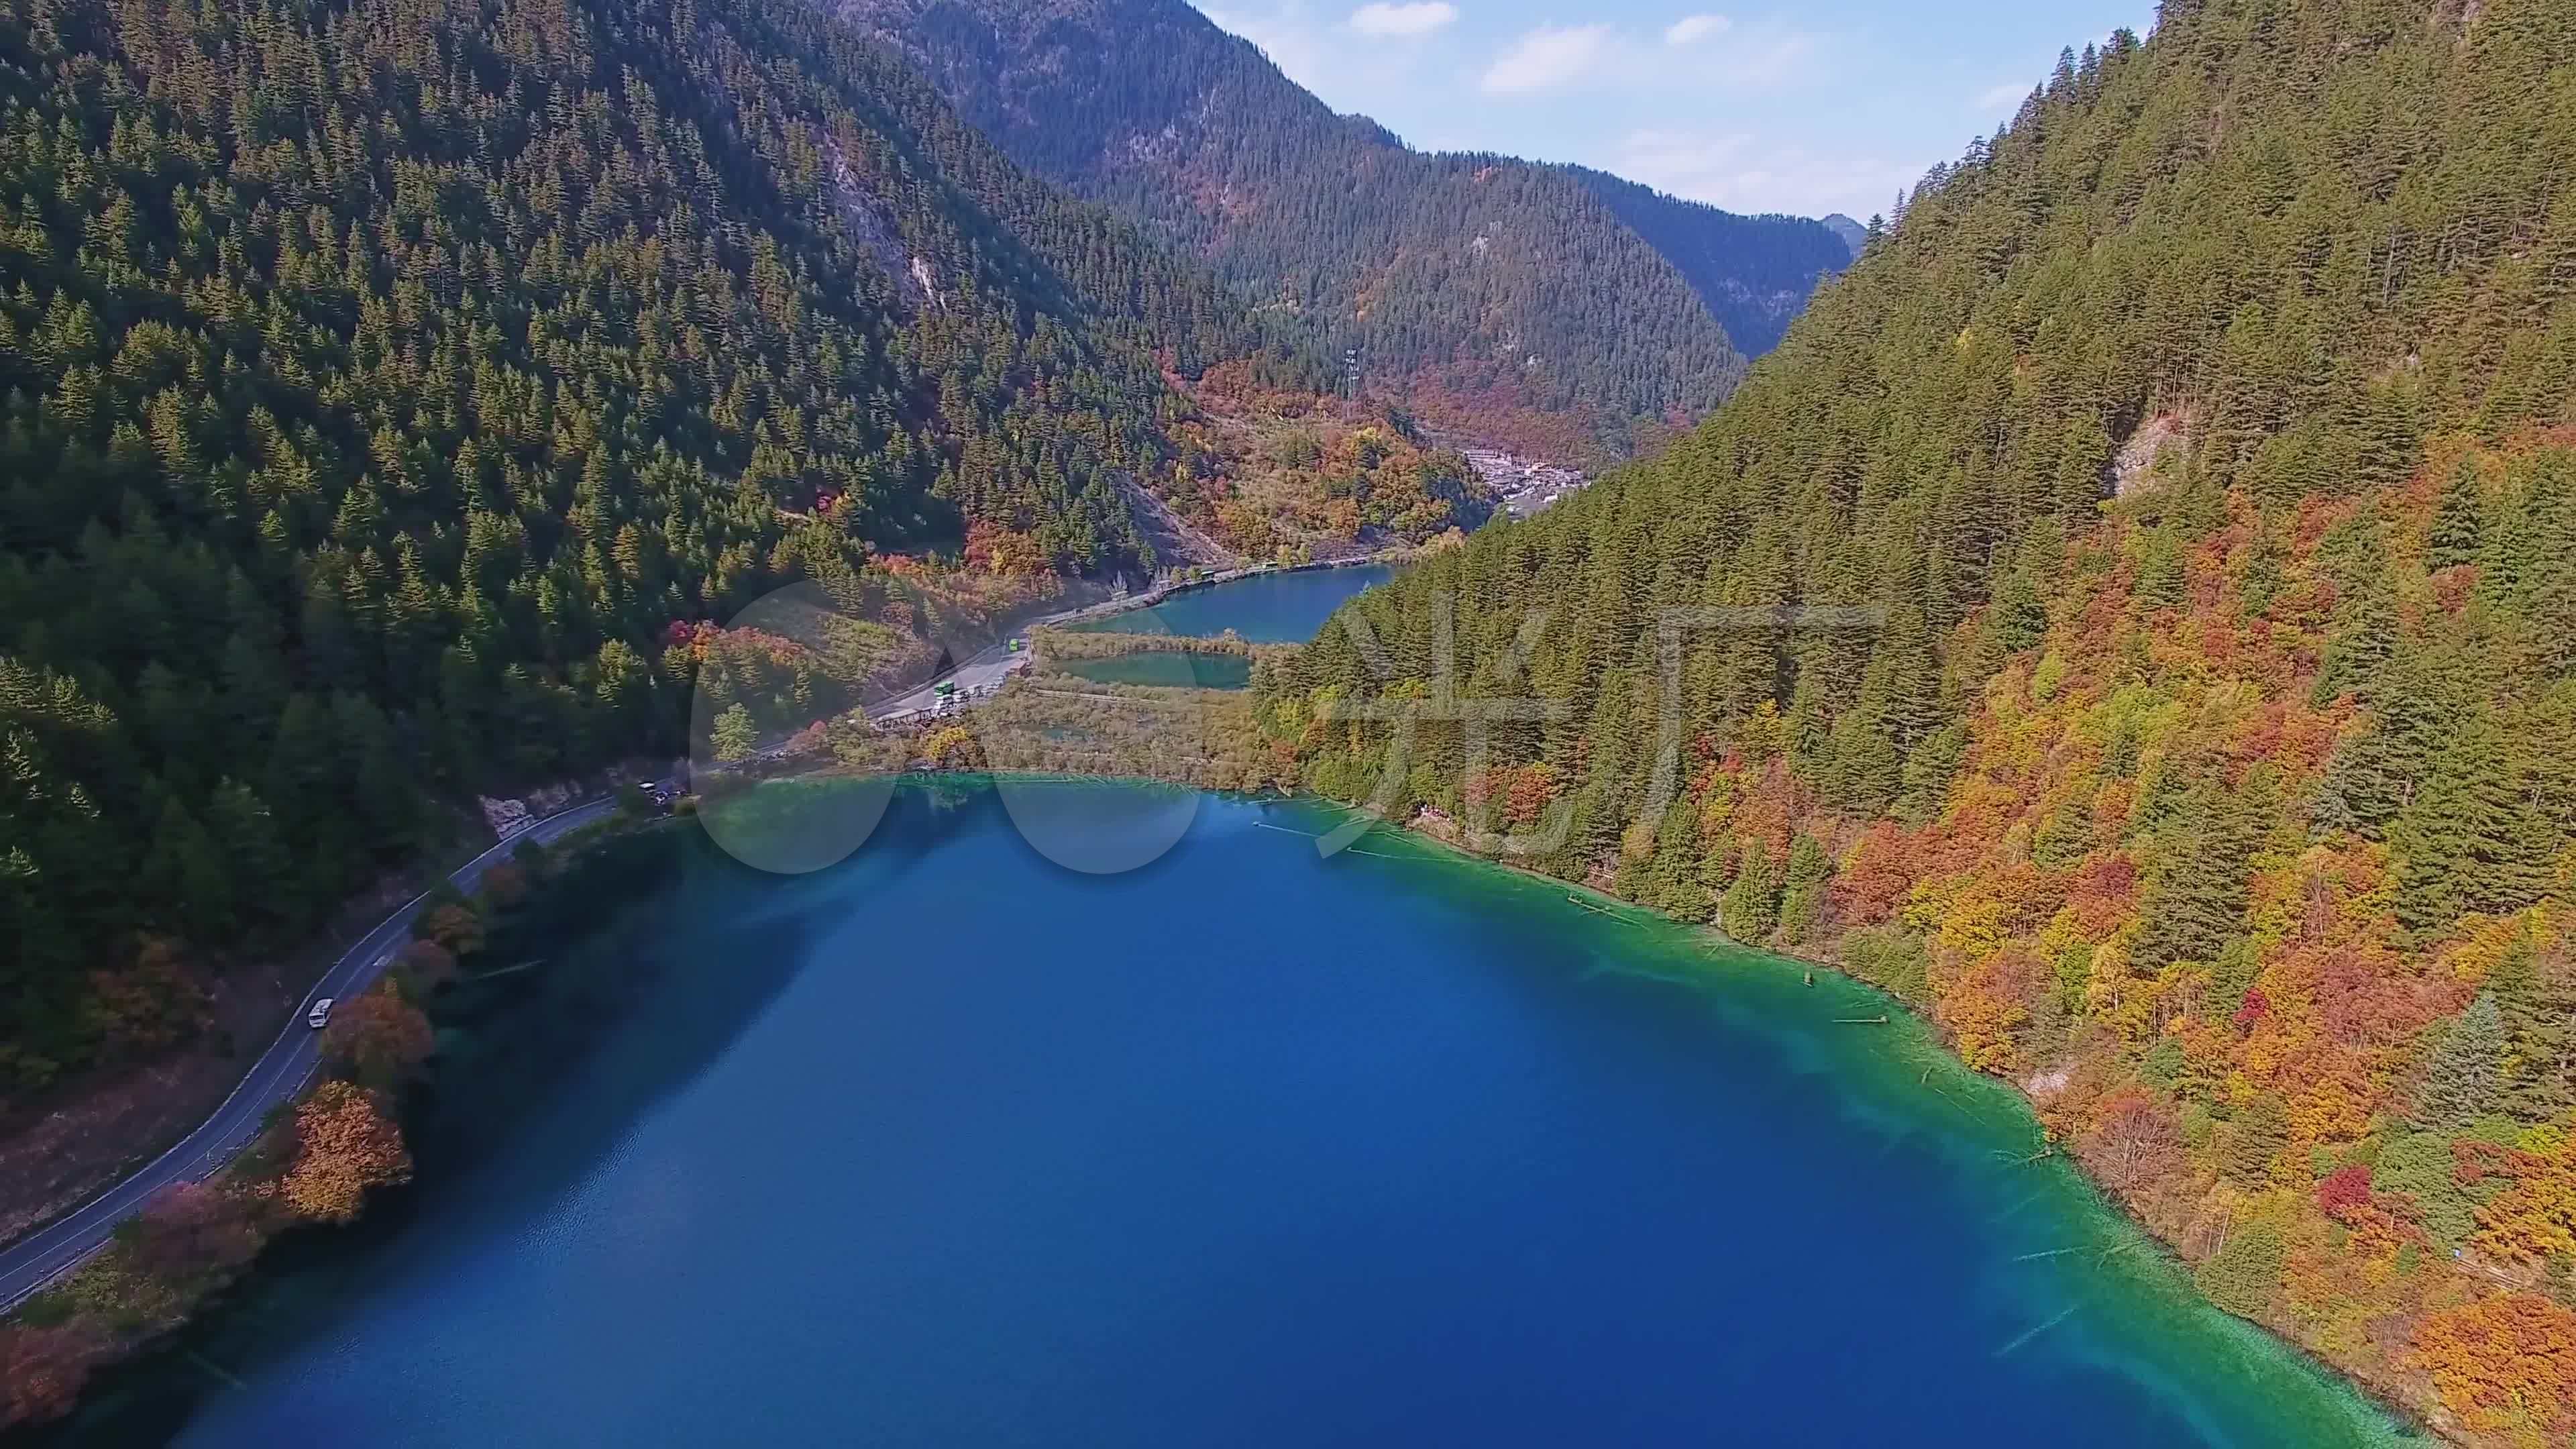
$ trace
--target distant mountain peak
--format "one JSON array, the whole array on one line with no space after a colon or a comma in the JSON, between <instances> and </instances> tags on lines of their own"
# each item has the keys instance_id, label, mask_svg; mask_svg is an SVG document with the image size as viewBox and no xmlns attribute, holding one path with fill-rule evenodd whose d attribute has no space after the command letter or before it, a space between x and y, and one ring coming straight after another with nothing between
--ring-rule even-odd
<instances>
[{"instance_id":1,"label":"distant mountain peak","mask_svg":"<svg viewBox=\"0 0 2576 1449\"><path fill-rule=\"evenodd\" d=\"M1356 357L1355 381L1453 429L1545 456L1626 454L1716 405L1742 373L1745 356L1771 347L1821 277L1848 264L1835 235L1805 218L1740 218L1596 172L1488 154L1418 152L1366 116L1341 116L1183 0L823 0L905 53L963 115L1026 169L1143 222L1197 255L1247 297L1292 299L1334 355Z\"/></svg>"},{"instance_id":2,"label":"distant mountain peak","mask_svg":"<svg viewBox=\"0 0 2576 1449\"><path fill-rule=\"evenodd\" d=\"M1864 249L1867 239L1867 230L1864 225L1841 213L1832 213L1821 219L1821 224L1834 233L1844 244L1853 260L1857 260Z\"/></svg>"}]
</instances>

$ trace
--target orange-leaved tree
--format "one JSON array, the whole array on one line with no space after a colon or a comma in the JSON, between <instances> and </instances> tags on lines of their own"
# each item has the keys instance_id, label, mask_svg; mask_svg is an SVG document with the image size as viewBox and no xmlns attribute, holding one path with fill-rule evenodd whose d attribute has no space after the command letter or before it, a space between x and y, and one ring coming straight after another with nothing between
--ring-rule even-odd
<instances>
[{"instance_id":1,"label":"orange-leaved tree","mask_svg":"<svg viewBox=\"0 0 2576 1449\"><path fill-rule=\"evenodd\" d=\"M45 1327L18 1324L0 1325L0 1428L57 1417L70 1409L90 1372L105 1359L110 1346L102 1336L79 1324Z\"/></svg>"},{"instance_id":2,"label":"orange-leaved tree","mask_svg":"<svg viewBox=\"0 0 2576 1449\"><path fill-rule=\"evenodd\" d=\"M324 1031L322 1045L326 1059L346 1064L354 1078L372 1087L389 1087L413 1075L434 1051L435 1041L431 1025L420 1010L401 998L388 983L339 1006Z\"/></svg>"},{"instance_id":3,"label":"orange-leaved tree","mask_svg":"<svg viewBox=\"0 0 2576 1449\"><path fill-rule=\"evenodd\" d=\"M2427 1317L2417 1328L2414 1341L2418 1356L2444 1402L2474 1428L2545 1427L2560 1419L2576 1395L2576 1314L2549 1298L2534 1293L2508 1293L2478 1297Z\"/></svg>"},{"instance_id":4,"label":"orange-leaved tree","mask_svg":"<svg viewBox=\"0 0 2576 1449\"><path fill-rule=\"evenodd\" d=\"M413 1166L398 1128L384 1112L374 1094L346 1081L324 1082L296 1109L297 1156L278 1186L282 1198L299 1215L320 1221L347 1222L355 1217L367 1190L408 1181Z\"/></svg>"}]
</instances>

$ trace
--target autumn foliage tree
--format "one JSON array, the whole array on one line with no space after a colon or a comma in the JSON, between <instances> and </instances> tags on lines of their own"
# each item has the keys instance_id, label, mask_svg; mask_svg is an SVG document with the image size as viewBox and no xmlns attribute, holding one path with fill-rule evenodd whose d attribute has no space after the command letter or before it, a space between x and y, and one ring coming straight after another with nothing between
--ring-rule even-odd
<instances>
[{"instance_id":1,"label":"autumn foliage tree","mask_svg":"<svg viewBox=\"0 0 2576 1449\"><path fill-rule=\"evenodd\" d=\"M480 877L480 894L494 907L506 909L524 902L530 888L529 872L514 862L503 861L487 867Z\"/></svg>"},{"instance_id":2,"label":"autumn foliage tree","mask_svg":"<svg viewBox=\"0 0 2576 1449\"><path fill-rule=\"evenodd\" d=\"M357 1082L379 1090L391 1088L414 1076L435 1050L435 1035L426 1015L386 984L336 1006L321 1038L324 1057L343 1066Z\"/></svg>"},{"instance_id":3,"label":"autumn foliage tree","mask_svg":"<svg viewBox=\"0 0 2576 1449\"><path fill-rule=\"evenodd\" d=\"M921 756L935 768L968 771L982 769L986 764L986 757L981 745L973 733L962 726L950 725L931 732L919 745Z\"/></svg>"},{"instance_id":4,"label":"autumn foliage tree","mask_svg":"<svg viewBox=\"0 0 2576 1449\"><path fill-rule=\"evenodd\" d=\"M415 999L425 998L453 981L459 972L454 954L438 942L417 938L406 945L398 955L394 968L405 984L405 994Z\"/></svg>"},{"instance_id":5,"label":"autumn foliage tree","mask_svg":"<svg viewBox=\"0 0 2576 1449\"><path fill-rule=\"evenodd\" d=\"M2576 1393L2576 1313L2550 1298L2531 1293L2509 1293L2476 1298L2427 1317L2413 1338L2416 1352L2444 1402L2472 1426L2485 1429L2546 1426L2558 1420Z\"/></svg>"},{"instance_id":6,"label":"autumn foliage tree","mask_svg":"<svg viewBox=\"0 0 2576 1449\"><path fill-rule=\"evenodd\" d=\"M91 1372L106 1358L111 1346L104 1335L83 1325L31 1326L20 1323L0 1323L0 1428L52 1419L70 1410Z\"/></svg>"},{"instance_id":7,"label":"autumn foliage tree","mask_svg":"<svg viewBox=\"0 0 2576 1449\"><path fill-rule=\"evenodd\" d=\"M90 973L89 1018L110 1055L124 1059L147 1058L189 1037L205 1024L209 995L202 966L191 962L176 941L158 936L143 938L125 963L103 965Z\"/></svg>"},{"instance_id":8,"label":"autumn foliage tree","mask_svg":"<svg viewBox=\"0 0 2576 1449\"><path fill-rule=\"evenodd\" d=\"M139 1271L172 1283L193 1284L222 1279L253 1260L264 1240L257 1203L220 1177L212 1181L173 1184L157 1193L119 1235L118 1247Z\"/></svg>"},{"instance_id":9,"label":"autumn foliage tree","mask_svg":"<svg viewBox=\"0 0 2576 1449\"><path fill-rule=\"evenodd\" d=\"M278 1184L279 1197L298 1215L311 1220L340 1223L354 1219L368 1190L409 1181L413 1165L398 1127L388 1118L375 1094L350 1082L325 1081L298 1107L294 1121L295 1157Z\"/></svg>"},{"instance_id":10,"label":"autumn foliage tree","mask_svg":"<svg viewBox=\"0 0 2576 1449\"><path fill-rule=\"evenodd\" d=\"M451 901L429 907L415 924L416 934L446 950L451 957L471 955L482 949L486 934L485 924L481 916L470 906L461 902Z\"/></svg>"}]
</instances>

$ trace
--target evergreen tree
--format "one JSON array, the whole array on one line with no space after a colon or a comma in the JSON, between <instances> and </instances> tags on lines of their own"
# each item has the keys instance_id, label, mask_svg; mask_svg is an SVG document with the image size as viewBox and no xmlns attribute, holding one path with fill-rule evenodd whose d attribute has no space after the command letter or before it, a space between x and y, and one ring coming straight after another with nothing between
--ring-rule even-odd
<instances>
[{"instance_id":1,"label":"evergreen tree","mask_svg":"<svg viewBox=\"0 0 2576 1449\"><path fill-rule=\"evenodd\" d=\"M2073 798L2065 801L2049 813L2031 840L2031 853L2033 861L2051 869L2062 869L2077 862L2091 849L2093 833L2090 800Z\"/></svg>"},{"instance_id":2,"label":"evergreen tree","mask_svg":"<svg viewBox=\"0 0 2576 1449\"><path fill-rule=\"evenodd\" d=\"M2506 1029L2504 1104L2509 1113L2528 1121L2546 1121L2576 1105L2576 983L2561 960L2543 963L2527 926L2495 967L2486 992L2492 997Z\"/></svg>"},{"instance_id":3,"label":"evergreen tree","mask_svg":"<svg viewBox=\"0 0 2576 1449\"><path fill-rule=\"evenodd\" d=\"M2263 1092L2237 1111L2227 1133L2224 1169L2228 1177L2242 1187L2257 1191L2268 1185L2275 1161L2291 1142L2291 1130L2285 1106L2276 1094Z\"/></svg>"},{"instance_id":4,"label":"evergreen tree","mask_svg":"<svg viewBox=\"0 0 2576 1449\"><path fill-rule=\"evenodd\" d=\"M287 915L292 879L292 867L288 851L266 806L246 787L228 778L218 784L209 804L208 831L229 867L234 901L245 915L258 914L274 919Z\"/></svg>"},{"instance_id":5,"label":"evergreen tree","mask_svg":"<svg viewBox=\"0 0 2576 1449\"><path fill-rule=\"evenodd\" d=\"M2548 889L2556 835L2518 779L2503 736L2490 717L2482 714L2460 723L2417 794L2391 832L2391 848L2399 858L2398 914L2401 922L2420 933L2445 929L2466 911L2502 913L2537 901Z\"/></svg>"},{"instance_id":6,"label":"evergreen tree","mask_svg":"<svg viewBox=\"0 0 2576 1449\"><path fill-rule=\"evenodd\" d=\"M2477 562L2484 542L2484 505L2478 468L2473 456L2464 457L2449 473L2438 501L2428 544L2428 563L2437 570Z\"/></svg>"},{"instance_id":7,"label":"evergreen tree","mask_svg":"<svg viewBox=\"0 0 2576 1449\"><path fill-rule=\"evenodd\" d=\"M2386 702L2390 692L2378 687L2400 645L2400 624L2392 598L2394 590L2383 560L2375 558L2363 581L2339 602L2314 694L2322 702L2348 691L2375 703Z\"/></svg>"},{"instance_id":8,"label":"evergreen tree","mask_svg":"<svg viewBox=\"0 0 2576 1449\"><path fill-rule=\"evenodd\" d=\"M1780 885L1767 852L1757 846L1746 850L1740 868L1721 900L1720 922L1729 936L1746 943L1759 943L1769 938L1779 919Z\"/></svg>"},{"instance_id":9,"label":"evergreen tree","mask_svg":"<svg viewBox=\"0 0 2576 1449\"><path fill-rule=\"evenodd\" d=\"M221 939L233 926L234 908L229 872L211 837L175 797L164 806L141 871L141 883L154 898L167 904L169 928L203 940Z\"/></svg>"},{"instance_id":10,"label":"evergreen tree","mask_svg":"<svg viewBox=\"0 0 2576 1449\"><path fill-rule=\"evenodd\" d=\"M2141 969L2155 970L2179 960L2212 962L2245 927L2247 864L2265 829L2277 787L2260 773L2234 791L2204 784L2183 796L2175 824L2158 843L2157 862L2139 909L2146 926L2136 943L2134 959Z\"/></svg>"},{"instance_id":11,"label":"evergreen tree","mask_svg":"<svg viewBox=\"0 0 2576 1449\"><path fill-rule=\"evenodd\" d=\"M2501 1071L2508 1039L2502 1015L2492 994L2481 993L2466 1012L2456 1019L2427 1066L2419 1095L2420 1119L2428 1125L2455 1133L2501 1106Z\"/></svg>"},{"instance_id":12,"label":"evergreen tree","mask_svg":"<svg viewBox=\"0 0 2576 1449\"><path fill-rule=\"evenodd\" d=\"M1806 940L1821 916L1833 868L1831 858L1822 844L1810 835L1802 834L1795 840L1789 857L1779 915L1779 928L1785 940L1794 945Z\"/></svg>"},{"instance_id":13,"label":"evergreen tree","mask_svg":"<svg viewBox=\"0 0 2576 1449\"><path fill-rule=\"evenodd\" d=\"M712 723L711 746L715 760L724 763L732 763L748 758L757 748L757 730L750 712L744 704L736 702L720 713Z\"/></svg>"}]
</instances>

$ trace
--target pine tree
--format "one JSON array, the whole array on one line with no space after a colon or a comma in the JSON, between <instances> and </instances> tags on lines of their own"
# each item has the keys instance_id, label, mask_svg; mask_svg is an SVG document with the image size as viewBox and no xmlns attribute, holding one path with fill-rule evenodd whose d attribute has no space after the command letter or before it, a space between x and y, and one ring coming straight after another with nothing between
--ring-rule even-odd
<instances>
[{"instance_id":1,"label":"pine tree","mask_svg":"<svg viewBox=\"0 0 2576 1449\"><path fill-rule=\"evenodd\" d=\"M746 759L757 747L757 730L749 710L741 702L736 702L721 712L713 722L710 744L714 758L719 762L730 763Z\"/></svg>"},{"instance_id":2,"label":"pine tree","mask_svg":"<svg viewBox=\"0 0 2576 1449\"><path fill-rule=\"evenodd\" d=\"M234 899L244 914L260 913L275 919L287 915L293 883L291 859L268 808L245 786L228 778L218 784L207 807L208 830L228 865Z\"/></svg>"},{"instance_id":3,"label":"pine tree","mask_svg":"<svg viewBox=\"0 0 2576 1449\"><path fill-rule=\"evenodd\" d=\"M2427 563L2436 570L2478 562L2484 539L2484 504L2478 467L2473 454L2462 458L2449 474L2439 498L2428 542Z\"/></svg>"},{"instance_id":4,"label":"pine tree","mask_svg":"<svg viewBox=\"0 0 2576 1449\"><path fill-rule=\"evenodd\" d=\"M2399 857L2397 914L2402 923L2418 933L2441 932L2466 912L2503 913L2531 904L2548 891L2556 835L2518 778L2505 742L2491 717L2482 712L2458 725L2448 747L2437 755L2420 791L2390 832L2391 849Z\"/></svg>"},{"instance_id":5,"label":"pine tree","mask_svg":"<svg viewBox=\"0 0 2576 1449\"><path fill-rule=\"evenodd\" d=\"M2508 1039L2504 1022L2493 994L2481 993L2466 1012L2455 1019L2427 1066L2419 1097L2419 1118L2428 1125L2455 1133L2501 1106L2501 1070Z\"/></svg>"},{"instance_id":6,"label":"pine tree","mask_svg":"<svg viewBox=\"0 0 2576 1449\"><path fill-rule=\"evenodd\" d=\"M2486 987L2501 1015L2506 1031L2506 1068L2503 1073L2505 1107L2514 1115L2528 1121L2546 1121L2576 1105L2576 983L2563 960L2542 961L2527 925L2492 971Z\"/></svg>"},{"instance_id":7,"label":"pine tree","mask_svg":"<svg viewBox=\"0 0 2576 1449\"><path fill-rule=\"evenodd\" d=\"M1639 897L1662 912L1687 920L1706 919L1711 904L1707 887L1701 877L1703 856L1695 802L1683 799L1668 807L1657 831L1648 882Z\"/></svg>"},{"instance_id":8,"label":"pine tree","mask_svg":"<svg viewBox=\"0 0 2576 1449\"><path fill-rule=\"evenodd\" d=\"M2031 839L2031 856L2035 863L2053 869L2062 869L2077 863L2092 847L2094 830L2089 797L2073 797L2062 802L2048 814Z\"/></svg>"},{"instance_id":9,"label":"pine tree","mask_svg":"<svg viewBox=\"0 0 2576 1449\"><path fill-rule=\"evenodd\" d=\"M2228 1177L2242 1187L2258 1189L2268 1184L2275 1159L2290 1144L2291 1132L2285 1106L2276 1094L2260 1091L2251 1102L2237 1111L2227 1136L2224 1169Z\"/></svg>"},{"instance_id":10,"label":"pine tree","mask_svg":"<svg viewBox=\"0 0 2576 1449\"><path fill-rule=\"evenodd\" d=\"M2376 560L2362 583L2339 602L2313 695L2321 704L2349 691L2372 703L2385 699L2388 692L2378 687L2400 645L2400 623L2393 601L2394 588L2382 560Z\"/></svg>"},{"instance_id":11,"label":"pine tree","mask_svg":"<svg viewBox=\"0 0 2576 1449\"><path fill-rule=\"evenodd\" d=\"M1892 810L1897 817L1915 823L1924 823L1938 814L1952 782L1965 757L1969 734L1963 725L1953 723L1933 732L1907 756L1900 792Z\"/></svg>"},{"instance_id":12,"label":"pine tree","mask_svg":"<svg viewBox=\"0 0 2576 1449\"><path fill-rule=\"evenodd\" d=\"M211 837L174 796L164 806L141 870L141 884L158 900L168 903L168 927L200 940L219 940L233 927L234 905L229 872Z\"/></svg>"},{"instance_id":13,"label":"pine tree","mask_svg":"<svg viewBox=\"0 0 2576 1449\"><path fill-rule=\"evenodd\" d=\"M1746 943L1760 943L1769 937L1779 920L1780 887L1768 853L1757 844L1746 849L1739 871L1722 898L1720 910L1721 924L1729 936Z\"/></svg>"},{"instance_id":14,"label":"pine tree","mask_svg":"<svg viewBox=\"0 0 2576 1449\"><path fill-rule=\"evenodd\" d=\"M2267 771L2257 771L2237 790L2202 784L2182 795L2175 824L2158 840L2157 861L2138 910L2145 924L2135 947L2134 962L2144 970L2157 970L2178 960L2213 961L2244 928L2248 886L2246 867L2276 805L2277 785Z\"/></svg>"},{"instance_id":15,"label":"pine tree","mask_svg":"<svg viewBox=\"0 0 2576 1449\"><path fill-rule=\"evenodd\" d=\"M1822 914L1833 868L1832 859L1821 842L1804 832L1797 837L1789 857L1779 913L1779 926L1783 939L1792 945L1805 941Z\"/></svg>"}]
</instances>

